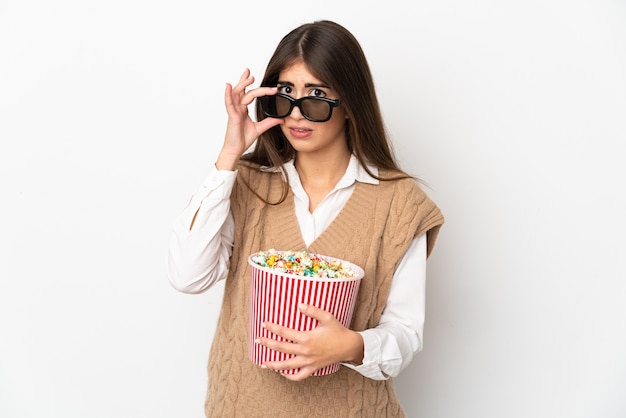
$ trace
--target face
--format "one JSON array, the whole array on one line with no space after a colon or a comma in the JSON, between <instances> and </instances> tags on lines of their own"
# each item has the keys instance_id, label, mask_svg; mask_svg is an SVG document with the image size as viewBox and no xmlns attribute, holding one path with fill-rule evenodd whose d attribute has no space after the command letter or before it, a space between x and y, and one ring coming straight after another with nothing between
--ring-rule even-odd
<instances>
[{"instance_id":1,"label":"face","mask_svg":"<svg viewBox=\"0 0 626 418\"><path fill-rule=\"evenodd\" d=\"M322 122L312 122L304 117L300 108L294 106L289 116L285 117L281 129L286 138L298 153L344 153L349 152L345 135L346 116L342 104L332 108L332 115L328 121ZM340 99L330 86L313 76L308 70L304 64L300 62L279 72L278 92L289 96L294 99L299 99L303 97L315 97L331 99Z\"/></svg>"}]
</instances>

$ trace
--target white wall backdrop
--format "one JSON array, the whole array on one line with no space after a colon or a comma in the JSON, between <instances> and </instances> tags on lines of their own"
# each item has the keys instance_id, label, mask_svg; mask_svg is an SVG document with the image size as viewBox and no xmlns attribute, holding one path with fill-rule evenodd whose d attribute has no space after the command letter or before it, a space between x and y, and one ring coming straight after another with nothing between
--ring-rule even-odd
<instances>
[{"instance_id":1,"label":"white wall backdrop","mask_svg":"<svg viewBox=\"0 0 626 418\"><path fill-rule=\"evenodd\" d=\"M314 19L329 18L345 25L358 37L370 60L387 122L404 168L424 179L448 219L429 265L425 348L395 384L410 418L626 418L626 226L625 160L626 120L626 4L623 0L429 1L324 1L300 3L177 1L113 0L105 2L70 0L0 0L0 417L119 418L202 418L206 361L221 298L221 287L199 296L178 294L167 282L165 263L170 225L217 155L224 131L223 84L236 81L246 66L259 78L277 42L291 28Z\"/></svg>"}]
</instances>

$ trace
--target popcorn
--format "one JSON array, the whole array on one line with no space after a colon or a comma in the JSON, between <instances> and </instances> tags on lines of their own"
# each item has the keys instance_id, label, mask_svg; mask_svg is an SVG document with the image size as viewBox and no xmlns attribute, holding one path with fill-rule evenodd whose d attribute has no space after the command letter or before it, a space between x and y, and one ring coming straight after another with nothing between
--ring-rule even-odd
<instances>
[{"instance_id":1,"label":"popcorn","mask_svg":"<svg viewBox=\"0 0 626 418\"><path fill-rule=\"evenodd\" d=\"M307 277L333 279L343 279L355 277L355 273L350 262L342 262L335 260L329 261L320 255L303 251L278 251L271 249L266 251L261 251L252 255L251 258L254 263L260 266L269 268L284 273Z\"/></svg>"}]
</instances>

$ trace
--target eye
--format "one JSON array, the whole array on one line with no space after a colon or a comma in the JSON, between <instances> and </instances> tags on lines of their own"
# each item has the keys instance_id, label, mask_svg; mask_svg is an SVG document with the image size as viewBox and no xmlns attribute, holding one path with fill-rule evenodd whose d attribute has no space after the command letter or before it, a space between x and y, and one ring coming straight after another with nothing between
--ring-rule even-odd
<instances>
[{"instance_id":1,"label":"eye","mask_svg":"<svg viewBox=\"0 0 626 418\"><path fill-rule=\"evenodd\" d=\"M318 88L316 88L311 91L310 96L319 97L326 97L326 93L322 90Z\"/></svg>"},{"instance_id":2,"label":"eye","mask_svg":"<svg viewBox=\"0 0 626 418\"><path fill-rule=\"evenodd\" d=\"M293 90L291 86L285 85L280 86L279 84L278 88L278 92L284 94L291 94Z\"/></svg>"}]
</instances>

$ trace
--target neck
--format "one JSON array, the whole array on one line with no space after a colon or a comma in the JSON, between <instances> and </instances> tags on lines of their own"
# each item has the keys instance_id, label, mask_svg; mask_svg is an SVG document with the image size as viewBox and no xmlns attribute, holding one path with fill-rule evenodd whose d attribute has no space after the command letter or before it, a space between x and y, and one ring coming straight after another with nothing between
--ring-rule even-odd
<instances>
[{"instance_id":1,"label":"neck","mask_svg":"<svg viewBox=\"0 0 626 418\"><path fill-rule=\"evenodd\" d=\"M309 184L334 186L344 174L349 164L351 154L347 149L345 153L337 154L330 157L324 156L305 154L297 154L295 162L295 166L303 184Z\"/></svg>"}]
</instances>

